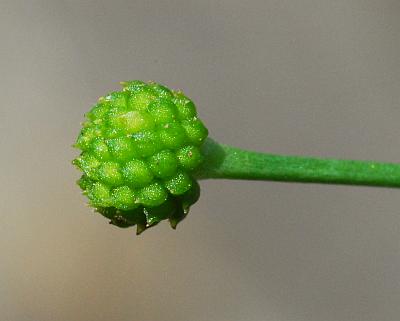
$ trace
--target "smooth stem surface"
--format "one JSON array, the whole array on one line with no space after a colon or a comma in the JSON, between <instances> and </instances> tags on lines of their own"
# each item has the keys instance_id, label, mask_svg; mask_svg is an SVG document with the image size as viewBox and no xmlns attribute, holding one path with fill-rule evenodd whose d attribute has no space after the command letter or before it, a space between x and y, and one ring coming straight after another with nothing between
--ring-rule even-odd
<instances>
[{"instance_id":1,"label":"smooth stem surface","mask_svg":"<svg viewBox=\"0 0 400 321\"><path fill-rule=\"evenodd\" d=\"M369 161L326 159L307 157L277 155L241 150L241 149L217 143L211 139L207 139L203 146L203 151L205 156L205 160L202 166L195 175L198 179L217 178L229 179L262 180L335 184L360 185L394 187L400 187L400 164Z\"/></svg>"}]
</instances>

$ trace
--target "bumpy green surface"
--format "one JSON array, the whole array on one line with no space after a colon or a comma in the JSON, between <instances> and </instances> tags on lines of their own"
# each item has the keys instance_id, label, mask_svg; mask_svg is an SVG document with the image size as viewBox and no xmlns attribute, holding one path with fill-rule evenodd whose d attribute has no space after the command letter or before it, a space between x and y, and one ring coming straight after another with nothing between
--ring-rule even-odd
<instances>
[{"instance_id":1,"label":"bumpy green surface","mask_svg":"<svg viewBox=\"0 0 400 321\"><path fill-rule=\"evenodd\" d=\"M202 163L203 157L199 148L209 133L197 115L195 105L183 93L172 91L161 85L152 82L130 81L122 83L123 89L100 98L98 102L87 114L75 146L83 152L72 162L84 173L78 183L89 200L89 204L110 220L111 224L121 227L137 225L137 233L168 218L173 228L187 215L189 208L199 198L199 185L190 174Z\"/></svg>"}]
</instances>

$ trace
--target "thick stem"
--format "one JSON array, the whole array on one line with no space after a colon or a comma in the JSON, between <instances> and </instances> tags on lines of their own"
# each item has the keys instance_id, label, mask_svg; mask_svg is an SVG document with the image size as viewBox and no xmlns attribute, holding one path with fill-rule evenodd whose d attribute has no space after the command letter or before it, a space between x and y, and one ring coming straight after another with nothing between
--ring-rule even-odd
<instances>
[{"instance_id":1,"label":"thick stem","mask_svg":"<svg viewBox=\"0 0 400 321\"><path fill-rule=\"evenodd\" d=\"M257 180L265 180L295 182L301 182L335 184L360 185L395 187L400 187L400 164L369 161L343 160L331 159L322 159L309 157L289 156L267 154L243 150L225 145L219 144L209 138L203 145L203 151L205 156L205 160L202 166L196 173L196 177L200 179L215 178L234 179Z\"/></svg>"}]
</instances>

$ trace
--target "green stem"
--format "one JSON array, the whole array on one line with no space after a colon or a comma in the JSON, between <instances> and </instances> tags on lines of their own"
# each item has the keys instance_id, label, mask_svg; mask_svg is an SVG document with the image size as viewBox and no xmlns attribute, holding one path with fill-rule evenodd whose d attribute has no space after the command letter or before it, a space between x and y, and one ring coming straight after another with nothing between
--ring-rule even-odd
<instances>
[{"instance_id":1,"label":"green stem","mask_svg":"<svg viewBox=\"0 0 400 321\"><path fill-rule=\"evenodd\" d=\"M203 179L212 178L258 180L267 180L278 181L357 185L381 186L390 187L400 187L400 164L369 161L326 159L307 157L276 155L242 150L238 148L220 144L208 138L203 146L203 151L205 156L205 160L203 164L196 174L196 178Z\"/></svg>"}]
</instances>

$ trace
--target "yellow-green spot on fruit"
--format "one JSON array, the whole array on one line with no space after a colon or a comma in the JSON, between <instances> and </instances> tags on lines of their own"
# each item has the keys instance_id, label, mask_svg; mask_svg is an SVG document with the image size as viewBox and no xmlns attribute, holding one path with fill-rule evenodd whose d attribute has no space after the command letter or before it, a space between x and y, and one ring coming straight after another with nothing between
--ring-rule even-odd
<instances>
[{"instance_id":1,"label":"yellow-green spot on fruit","mask_svg":"<svg viewBox=\"0 0 400 321\"><path fill-rule=\"evenodd\" d=\"M153 207L158 206L165 202L168 196L167 192L163 186L159 183L158 184L157 182L147 186L140 190L139 198L139 202L144 206Z\"/></svg>"},{"instance_id":2,"label":"yellow-green spot on fruit","mask_svg":"<svg viewBox=\"0 0 400 321\"><path fill-rule=\"evenodd\" d=\"M122 185L123 183L123 179L122 175L120 171L120 165L116 162L103 162L98 169L98 176L100 181L111 186L115 186Z\"/></svg>"},{"instance_id":3,"label":"yellow-green spot on fruit","mask_svg":"<svg viewBox=\"0 0 400 321\"><path fill-rule=\"evenodd\" d=\"M189 175L184 172L178 172L175 176L165 182L165 185L169 192L173 195L181 195L188 191L191 188L192 184L192 180Z\"/></svg>"},{"instance_id":4,"label":"yellow-green spot on fruit","mask_svg":"<svg viewBox=\"0 0 400 321\"><path fill-rule=\"evenodd\" d=\"M147 165L145 161L134 159L132 160L127 162L122 169L122 173L125 181L128 185L133 187L138 188L146 186L153 181L153 175Z\"/></svg>"},{"instance_id":5,"label":"yellow-green spot on fruit","mask_svg":"<svg viewBox=\"0 0 400 321\"><path fill-rule=\"evenodd\" d=\"M177 160L175 155L172 151L166 150L162 150L164 151L159 152L148 159L148 163L151 170L156 177L163 179L169 178L175 174L177 170Z\"/></svg>"},{"instance_id":6,"label":"yellow-green spot on fruit","mask_svg":"<svg viewBox=\"0 0 400 321\"><path fill-rule=\"evenodd\" d=\"M111 126L118 129L121 133L126 134L132 134L147 130L151 130L154 126L154 121L152 117L146 112L130 111L125 113L117 115L114 117L110 117L109 121Z\"/></svg>"}]
</instances>

